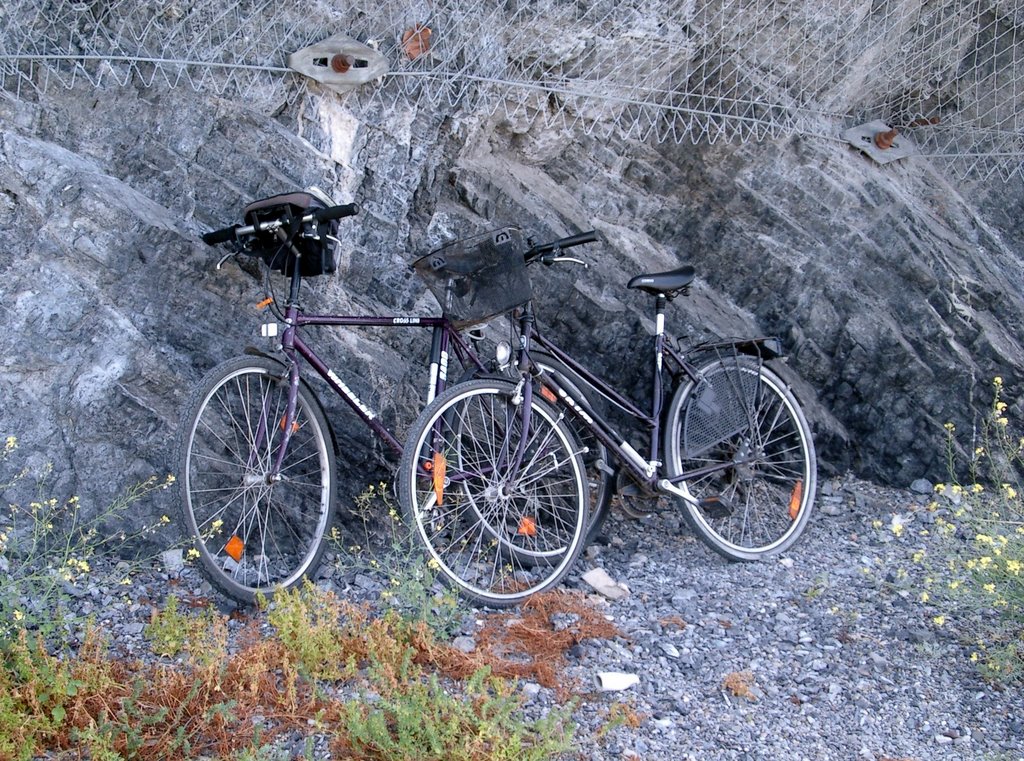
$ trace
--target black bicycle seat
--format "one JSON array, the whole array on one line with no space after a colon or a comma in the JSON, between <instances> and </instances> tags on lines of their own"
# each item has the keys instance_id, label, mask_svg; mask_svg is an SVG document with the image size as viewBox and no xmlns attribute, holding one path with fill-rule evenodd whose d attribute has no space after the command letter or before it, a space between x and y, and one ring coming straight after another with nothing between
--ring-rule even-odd
<instances>
[{"instance_id":1,"label":"black bicycle seat","mask_svg":"<svg viewBox=\"0 0 1024 761\"><path fill-rule=\"evenodd\" d=\"M654 295L674 293L688 286L694 279L695 271L692 266L688 265L677 269L661 273L642 274L634 277L628 282L627 287L633 289L638 289Z\"/></svg>"}]
</instances>

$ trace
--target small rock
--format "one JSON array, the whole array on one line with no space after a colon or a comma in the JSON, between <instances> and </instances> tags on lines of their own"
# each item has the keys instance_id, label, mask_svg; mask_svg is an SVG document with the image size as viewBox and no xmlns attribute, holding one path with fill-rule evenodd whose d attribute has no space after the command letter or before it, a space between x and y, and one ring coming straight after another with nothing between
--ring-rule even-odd
<instances>
[{"instance_id":1,"label":"small rock","mask_svg":"<svg viewBox=\"0 0 1024 761\"><path fill-rule=\"evenodd\" d=\"M918 494L931 494L933 491L933 484L925 478L920 478L913 481L910 486L910 490Z\"/></svg>"},{"instance_id":2,"label":"small rock","mask_svg":"<svg viewBox=\"0 0 1024 761\"><path fill-rule=\"evenodd\" d=\"M165 570L169 574L173 576L181 573L184 569L184 565L183 552L181 548L177 548L163 551L160 556Z\"/></svg>"},{"instance_id":3,"label":"small rock","mask_svg":"<svg viewBox=\"0 0 1024 761\"><path fill-rule=\"evenodd\" d=\"M821 503L820 512L826 516L835 517L842 515L842 502L837 500L825 500Z\"/></svg>"},{"instance_id":4,"label":"small rock","mask_svg":"<svg viewBox=\"0 0 1024 761\"><path fill-rule=\"evenodd\" d=\"M469 636L458 636L452 642L452 646L462 652L468 654L474 652L476 649L476 642L474 638Z\"/></svg>"},{"instance_id":5,"label":"small rock","mask_svg":"<svg viewBox=\"0 0 1024 761\"><path fill-rule=\"evenodd\" d=\"M537 697L541 690L541 686L539 684L532 682L525 682L522 686L522 691L527 698L532 700Z\"/></svg>"},{"instance_id":6,"label":"small rock","mask_svg":"<svg viewBox=\"0 0 1024 761\"><path fill-rule=\"evenodd\" d=\"M603 568L597 567L583 574L582 579L589 585L602 595L612 600L622 600L629 596L629 589L623 584L612 579Z\"/></svg>"},{"instance_id":7,"label":"small rock","mask_svg":"<svg viewBox=\"0 0 1024 761\"><path fill-rule=\"evenodd\" d=\"M669 657L675 659L679 658L680 654L677 648L670 642L660 642L659 645L662 651Z\"/></svg>"}]
</instances>

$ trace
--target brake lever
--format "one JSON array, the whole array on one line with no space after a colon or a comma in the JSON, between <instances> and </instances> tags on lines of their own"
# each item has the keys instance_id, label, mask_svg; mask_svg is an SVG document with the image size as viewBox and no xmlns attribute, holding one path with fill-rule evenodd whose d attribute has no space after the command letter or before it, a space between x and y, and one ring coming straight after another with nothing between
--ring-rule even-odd
<instances>
[{"instance_id":1,"label":"brake lever","mask_svg":"<svg viewBox=\"0 0 1024 761\"><path fill-rule=\"evenodd\" d=\"M231 258L236 254L232 251L224 255L217 263L215 269L219 271L227 260Z\"/></svg>"}]
</instances>

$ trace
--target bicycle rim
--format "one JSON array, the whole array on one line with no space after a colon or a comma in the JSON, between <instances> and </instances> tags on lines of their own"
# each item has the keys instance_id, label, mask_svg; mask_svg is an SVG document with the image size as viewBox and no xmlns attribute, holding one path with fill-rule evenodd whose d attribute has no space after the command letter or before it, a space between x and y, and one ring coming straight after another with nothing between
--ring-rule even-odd
<instances>
[{"instance_id":1,"label":"bicycle rim","mask_svg":"<svg viewBox=\"0 0 1024 761\"><path fill-rule=\"evenodd\" d=\"M810 517L816 489L816 463L810 429L793 396L778 376L754 363L729 360L703 370L703 380L684 391L682 402L669 414L676 422L669 446L675 475L707 469L711 471L688 479L684 484L697 504L684 503L689 522L699 536L714 550L733 560L752 560L782 552L796 542Z\"/></svg>"},{"instance_id":2,"label":"bicycle rim","mask_svg":"<svg viewBox=\"0 0 1024 761\"><path fill-rule=\"evenodd\" d=\"M301 387L286 456L276 477L272 473L284 432L288 385L280 379L281 366L269 360L247 360L228 367L202 389L190 423L185 427L188 436L182 464L183 509L205 573L217 588L236 599L252 601L258 593L292 585L314 570L322 554L333 509L334 460L325 419L310 392Z\"/></svg>"},{"instance_id":3,"label":"bicycle rim","mask_svg":"<svg viewBox=\"0 0 1024 761\"><path fill-rule=\"evenodd\" d=\"M403 485L407 486L405 501L418 535L445 578L464 595L484 604L501 607L518 602L557 583L571 567L582 546L587 510L583 470L575 441L550 408L535 401L520 467L511 466L523 435L521 405L512 404L511 385L476 382L455 387L425 410L414 430L403 466Z\"/></svg>"}]
</instances>

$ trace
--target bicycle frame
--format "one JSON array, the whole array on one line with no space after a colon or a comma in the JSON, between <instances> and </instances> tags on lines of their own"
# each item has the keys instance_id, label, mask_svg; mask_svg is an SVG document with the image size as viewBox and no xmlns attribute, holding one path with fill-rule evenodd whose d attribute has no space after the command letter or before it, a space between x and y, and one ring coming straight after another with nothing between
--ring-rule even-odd
<instances>
[{"instance_id":1,"label":"bicycle frame","mask_svg":"<svg viewBox=\"0 0 1024 761\"><path fill-rule=\"evenodd\" d=\"M285 417L281 423L283 433L281 445L278 449L273 470L274 477L279 473L292 435L301 374L301 360L305 360L332 389L352 410L396 455L400 456L403 448L396 436L381 423L376 412L355 393L300 335L301 328L318 326L353 327L418 327L432 330L432 338L429 358L428 403L446 387L450 355L453 350L460 361L471 363L481 370L484 365L467 341L451 324L446 317L403 316L399 315L367 316L303 314L298 304L297 295L301 278L297 267L292 279L291 295L284 315L285 327L281 335L281 348L288 360L288 393ZM276 332L277 323L270 323Z\"/></svg>"},{"instance_id":2,"label":"bicycle frame","mask_svg":"<svg viewBox=\"0 0 1024 761\"><path fill-rule=\"evenodd\" d=\"M666 385L665 372L670 372L675 386L686 380L698 381L700 377L699 368L687 360L684 354L667 341L664 329L665 296L657 296L656 323L653 348L654 370L651 388L651 406L649 411L643 410L533 327L532 305L528 305L523 317L524 354L528 355L529 345L532 341L561 361L577 374L589 388L624 412L642 428L649 432L648 459L638 452L610 422L587 405L586 400L574 398L548 374L542 376L540 395L551 403L561 402L570 408L580 421L615 457L617 461L626 466L638 482L650 491L668 491L687 500L693 500L683 482L723 469L723 465L707 466L670 478L664 476L660 456ZM759 341L710 343L706 348L732 347L734 351L746 354L747 345L759 347ZM520 359L520 369L525 372L533 369L526 356ZM675 369L666 371L666 359Z\"/></svg>"}]
</instances>

